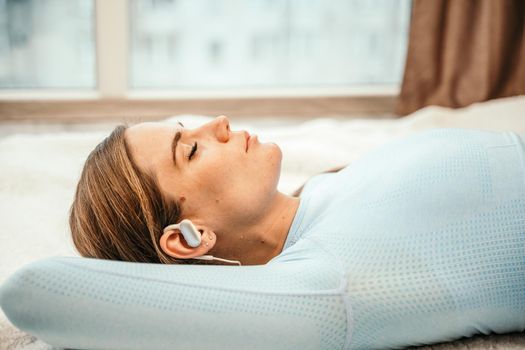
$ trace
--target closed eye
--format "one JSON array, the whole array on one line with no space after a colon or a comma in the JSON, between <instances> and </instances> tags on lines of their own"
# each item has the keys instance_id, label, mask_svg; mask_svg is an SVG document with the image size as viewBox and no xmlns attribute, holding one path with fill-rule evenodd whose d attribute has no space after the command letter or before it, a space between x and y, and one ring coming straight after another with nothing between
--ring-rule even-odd
<instances>
[{"instance_id":1,"label":"closed eye","mask_svg":"<svg viewBox=\"0 0 525 350\"><path fill-rule=\"evenodd\" d=\"M197 142L195 142L194 145L193 145L190 153L187 157L190 161L196 151L197 149Z\"/></svg>"}]
</instances>

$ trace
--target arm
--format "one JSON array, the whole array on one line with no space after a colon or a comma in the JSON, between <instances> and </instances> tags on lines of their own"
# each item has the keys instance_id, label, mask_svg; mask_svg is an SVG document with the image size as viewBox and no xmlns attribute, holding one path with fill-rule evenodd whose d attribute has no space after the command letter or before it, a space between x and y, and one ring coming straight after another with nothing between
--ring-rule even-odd
<instances>
[{"instance_id":1,"label":"arm","mask_svg":"<svg viewBox=\"0 0 525 350\"><path fill-rule=\"evenodd\" d=\"M304 259L291 259L283 263L249 266L207 266L147 264L73 257L53 257L31 263L16 272L0 287L0 304L11 322L18 328L31 334L54 346L79 349L314 349L327 349L346 340L341 336L331 339L336 333L344 336L346 317L342 297L338 291L339 275L330 269L320 271L319 261ZM326 332L327 323L338 329ZM318 290L319 283L326 285L326 290Z\"/></svg>"}]
</instances>

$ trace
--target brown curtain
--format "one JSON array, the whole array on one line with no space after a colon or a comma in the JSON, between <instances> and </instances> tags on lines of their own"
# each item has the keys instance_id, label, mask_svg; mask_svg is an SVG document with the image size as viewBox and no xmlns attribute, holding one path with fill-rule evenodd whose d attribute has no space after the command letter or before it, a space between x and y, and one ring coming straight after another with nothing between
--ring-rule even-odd
<instances>
[{"instance_id":1,"label":"brown curtain","mask_svg":"<svg viewBox=\"0 0 525 350\"><path fill-rule=\"evenodd\" d=\"M502 97L525 94L525 0L413 0L408 49L404 76L396 110L399 115L406 115L427 105L437 105L455 108L466 106L472 103Z\"/></svg>"}]
</instances>

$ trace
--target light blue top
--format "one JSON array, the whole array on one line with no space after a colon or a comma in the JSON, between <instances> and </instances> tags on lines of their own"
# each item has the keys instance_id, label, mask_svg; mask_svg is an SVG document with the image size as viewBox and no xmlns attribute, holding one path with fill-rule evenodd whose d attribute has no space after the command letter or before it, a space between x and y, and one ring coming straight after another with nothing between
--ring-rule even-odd
<instances>
[{"instance_id":1,"label":"light blue top","mask_svg":"<svg viewBox=\"0 0 525 350\"><path fill-rule=\"evenodd\" d=\"M11 276L0 288L0 305L13 324L55 346L85 349L348 349L397 348L447 341L479 333L524 331L525 324L525 137L509 132L494 132L463 129L434 129L389 142L338 172L316 175L305 184L283 251L264 266L205 266L148 264L69 257L51 257L28 264Z\"/></svg>"}]
</instances>

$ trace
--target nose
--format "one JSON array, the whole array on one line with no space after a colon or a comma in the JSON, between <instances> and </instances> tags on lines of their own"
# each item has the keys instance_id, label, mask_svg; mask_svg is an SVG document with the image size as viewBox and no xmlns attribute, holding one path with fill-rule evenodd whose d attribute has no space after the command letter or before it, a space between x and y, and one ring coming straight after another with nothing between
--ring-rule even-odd
<instances>
[{"instance_id":1,"label":"nose","mask_svg":"<svg viewBox=\"0 0 525 350\"><path fill-rule=\"evenodd\" d=\"M212 132L217 138L220 142L226 142L229 140L230 134L230 123L229 118L223 115L220 115L213 120L209 122L209 128L210 126Z\"/></svg>"},{"instance_id":2,"label":"nose","mask_svg":"<svg viewBox=\"0 0 525 350\"><path fill-rule=\"evenodd\" d=\"M207 123L202 125L198 130L204 134L208 134L215 138L220 142L227 142L230 138L230 121L227 116L221 115Z\"/></svg>"}]
</instances>

